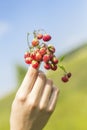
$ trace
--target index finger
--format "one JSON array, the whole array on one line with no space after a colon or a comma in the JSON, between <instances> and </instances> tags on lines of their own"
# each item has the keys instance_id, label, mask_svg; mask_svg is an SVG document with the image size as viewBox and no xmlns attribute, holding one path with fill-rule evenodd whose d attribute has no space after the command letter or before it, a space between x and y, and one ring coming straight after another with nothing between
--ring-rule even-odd
<instances>
[{"instance_id":1,"label":"index finger","mask_svg":"<svg viewBox=\"0 0 87 130\"><path fill-rule=\"evenodd\" d=\"M31 66L30 66L27 72L21 85L17 93L18 94L23 94L21 95L27 96L31 90L36 80L38 73L38 69L35 69Z\"/></svg>"}]
</instances>

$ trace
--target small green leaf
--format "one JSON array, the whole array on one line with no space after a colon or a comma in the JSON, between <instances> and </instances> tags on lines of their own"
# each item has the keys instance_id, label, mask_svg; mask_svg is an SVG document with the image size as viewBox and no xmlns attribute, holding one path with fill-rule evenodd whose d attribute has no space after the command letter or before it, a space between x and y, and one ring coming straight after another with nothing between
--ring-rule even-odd
<instances>
[{"instance_id":1,"label":"small green leaf","mask_svg":"<svg viewBox=\"0 0 87 130\"><path fill-rule=\"evenodd\" d=\"M65 56L63 56L60 58L60 62L62 62L64 60Z\"/></svg>"}]
</instances>

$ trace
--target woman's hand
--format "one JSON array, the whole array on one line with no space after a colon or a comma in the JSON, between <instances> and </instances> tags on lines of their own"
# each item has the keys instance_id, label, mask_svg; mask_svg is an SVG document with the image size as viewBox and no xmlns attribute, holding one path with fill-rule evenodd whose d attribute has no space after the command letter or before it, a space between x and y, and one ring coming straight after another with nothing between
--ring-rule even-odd
<instances>
[{"instance_id":1,"label":"woman's hand","mask_svg":"<svg viewBox=\"0 0 87 130\"><path fill-rule=\"evenodd\" d=\"M49 118L54 110L56 104L59 91L59 89L55 87L52 81L52 80L46 78L45 74L42 72L35 69L30 66L26 75L17 93L13 102L12 107L10 121L10 130L42 130L44 126L45 126Z\"/></svg>"}]
</instances>

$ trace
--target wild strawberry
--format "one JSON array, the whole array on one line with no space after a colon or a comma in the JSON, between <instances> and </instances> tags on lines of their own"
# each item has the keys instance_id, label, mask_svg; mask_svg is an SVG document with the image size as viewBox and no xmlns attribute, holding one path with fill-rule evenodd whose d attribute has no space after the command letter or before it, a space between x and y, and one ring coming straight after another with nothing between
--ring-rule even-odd
<instances>
[{"instance_id":1,"label":"wild strawberry","mask_svg":"<svg viewBox=\"0 0 87 130\"><path fill-rule=\"evenodd\" d=\"M60 79L64 82L68 82L68 77L69 76L65 75Z\"/></svg>"},{"instance_id":2,"label":"wild strawberry","mask_svg":"<svg viewBox=\"0 0 87 130\"><path fill-rule=\"evenodd\" d=\"M37 38L40 39L44 38L43 37L43 35L41 34L37 34Z\"/></svg>"},{"instance_id":3,"label":"wild strawberry","mask_svg":"<svg viewBox=\"0 0 87 130\"><path fill-rule=\"evenodd\" d=\"M46 62L48 62L50 59L50 55L46 54L43 56L43 61Z\"/></svg>"},{"instance_id":4,"label":"wild strawberry","mask_svg":"<svg viewBox=\"0 0 87 130\"><path fill-rule=\"evenodd\" d=\"M35 30L33 33L33 37L34 35L32 42L31 40L31 45L29 44L30 42L28 41L28 37L29 33L27 36L27 39L29 50L30 48L29 52L25 52L24 57L25 61L27 64L31 64L33 68L38 69L41 62L45 63L44 64L44 68L48 70L51 70L56 71L58 67L63 70L63 71L65 75L62 77L61 78L62 81L66 83L67 81L68 83L69 79L72 75L69 71L68 74L64 66L60 64L58 64L59 60L57 58L54 53L55 53L56 50L54 46L52 45L48 45L47 43L50 39L51 41L51 37L50 35L45 33L46 34L43 34L39 32L41 30ZM62 58L60 59L63 59L59 61L61 61L64 59ZM42 31L44 31L43 29Z\"/></svg>"},{"instance_id":5,"label":"wild strawberry","mask_svg":"<svg viewBox=\"0 0 87 130\"><path fill-rule=\"evenodd\" d=\"M34 46L34 47L38 45L39 45L39 40L36 38L34 38L32 42L32 46Z\"/></svg>"},{"instance_id":6,"label":"wild strawberry","mask_svg":"<svg viewBox=\"0 0 87 130\"><path fill-rule=\"evenodd\" d=\"M51 64L51 68L53 71L57 70L57 65Z\"/></svg>"},{"instance_id":7,"label":"wild strawberry","mask_svg":"<svg viewBox=\"0 0 87 130\"><path fill-rule=\"evenodd\" d=\"M53 56L52 52L50 55L50 60L52 60Z\"/></svg>"},{"instance_id":8,"label":"wild strawberry","mask_svg":"<svg viewBox=\"0 0 87 130\"><path fill-rule=\"evenodd\" d=\"M56 56L55 55L52 59L52 62L55 64L59 63L58 62L58 60Z\"/></svg>"},{"instance_id":9,"label":"wild strawberry","mask_svg":"<svg viewBox=\"0 0 87 130\"><path fill-rule=\"evenodd\" d=\"M53 57L53 53L51 53L47 48L46 52L50 57L50 61Z\"/></svg>"},{"instance_id":10,"label":"wild strawberry","mask_svg":"<svg viewBox=\"0 0 87 130\"><path fill-rule=\"evenodd\" d=\"M30 57L26 57L25 59L25 63L30 64L31 64L32 60L32 58Z\"/></svg>"},{"instance_id":11,"label":"wild strawberry","mask_svg":"<svg viewBox=\"0 0 87 130\"><path fill-rule=\"evenodd\" d=\"M42 47L39 52L41 52L39 53L43 56L46 52L46 47Z\"/></svg>"},{"instance_id":12,"label":"wild strawberry","mask_svg":"<svg viewBox=\"0 0 87 130\"><path fill-rule=\"evenodd\" d=\"M25 52L24 57L25 58L29 57L30 55L30 53L29 52Z\"/></svg>"},{"instance_id":13,"label":"wild strawberry","mask_svg":"<svg viewBox=\"0 0 87 130\"><path fill-rule=\"evenodd\" d=\"M34 60L32 62L32 67L36 69L39 67L39 62Z\"/></svg>"},{"instance_id":14,"label":"wild strawberry","mask_svg":"<svg viewBox=\"0 0 87 130\"><path fill-rule=\"evenodd\" d=\"M36 55L34 51L33 50L30 54L30 56L34 61L35 59Z\"/></svg>"},{"instance_id":15,"label":"wild strawberry","mask_svg":"<svg viewBox=\"0 0 87 130\"><path fill-rule=\"evenodd\" d=\"M51 66L50 63L44 63L44 68L48 70L52 67Z\"/></svg>"},{"instance_id":16,"label":"wild strawberry","mask_svg":"<svg viewBox=\"0 0 87 130\"><path fill-rule=\"evenodd\" d=\"M72 74L70 72L68 73L67 74L68 78L70 78Z\"/></svg>"},{"instance_id":17,"label":"wild strawberry","mask_svg":"<svg viewBox=\"0 0 87 130\"><path fill-rule=\"evenodd\" d=\"M55 51L55 47L51 45L48 46L49 52L50 50L53 54Z\"/></svg>"},{"instance_id":18,"label":"wild strawberry","mask_svg":"<svg viewBox=\"0 0 87 130\"><path fill-rule=\"evenodd\" d=\"M37 61L41 61L42 60L42 56L38 51L35 56L35 60Z\"/></svg>"},{"instance_id":19,"label":"wild strawberry","mask_svg":"<svg viewBox=\"0 0 87 130\"><path fill-rule=\"evenodd\" d=\"M44 34L43 37L43 41L47 41L51 40L51 36L48 34Z\"/></svg>"}]
</instances>

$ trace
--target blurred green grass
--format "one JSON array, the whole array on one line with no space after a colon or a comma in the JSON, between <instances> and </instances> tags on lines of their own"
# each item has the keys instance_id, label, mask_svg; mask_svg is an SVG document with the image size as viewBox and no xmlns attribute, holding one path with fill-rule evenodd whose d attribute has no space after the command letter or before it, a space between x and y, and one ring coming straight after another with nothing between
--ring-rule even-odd
<instances>
[{"instance_id":1,"label":"blurred green grass","mask_svg":"<svg viewBox=\"0 0 87 130\"><path fill-rule=\"evenodd\" d=\"M59 70L55 72L49 71L50 72L46 75L50 78L52 78L56 86L57 86L60 88L60 92L59 97L56 108L49 121L44 129L45 130L83 130L87 130L87 44L75 50L66 55L64 62L63 62L66 67L66 69L72 72L72 76L69 82L67 83L62 83L60 80L60 79L62 75L63 74L61 70ZM0 100L0 130L9 130L9 121L11 105L12 102L14 97L14 93L12 94L7 96Z\"/></svg>"}]
</instances>

